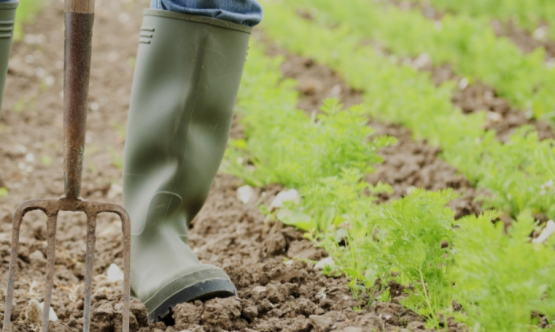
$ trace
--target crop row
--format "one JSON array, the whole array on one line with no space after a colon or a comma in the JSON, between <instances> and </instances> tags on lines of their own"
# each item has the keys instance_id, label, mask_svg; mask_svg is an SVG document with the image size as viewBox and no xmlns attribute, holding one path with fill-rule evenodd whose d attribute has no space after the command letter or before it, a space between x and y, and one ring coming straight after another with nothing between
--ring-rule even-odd
<instances>
[{"instance_id":1,"label":"crop row","mask_svg":"<svg viewBox=\"0 0 555 332\"><path fill-rule=\"evenodd\" d=\"M387 4L366 0L352 0L347 7L340 2L331 0L301 0L297 1L283 0L292 6L300 6L313 15L314 19L322 23L345 22L355 31L377 42L395 55L403 57L417 56L427 52L435 65L449 64L457 75L465 77L471 82L480 80L494 87L499 95L506 99L516 108L528 111L530 116L541 118L555 118L555 96L552 92L552 88L555 84L555 69L546 67L544 63L544 50L539 48L530 54L525 54L507 38L497 37L488 22L463 16L446 16L438 23L423 16L419 10L403 10Z\"/></svg>"},{"instance_id":2,"label":"crop row","mask_svg":"<svg viewBox=\"0 0 555 332\"><path fill-rule=\"evenodd\" d=\"M555 7L551 1L547 0L470 0L462 1L440 0L408 0L419 3L429 3L439 10L453 12L464 15L483 18L488 20L495 19L499 19L505 21L514 20L518 26L530 32L534 32L541 25L547 23L552 24L555 20ZM550 30L551 37L555 37L555 30L552 26Z\"/></svg>"},{"instance_id":3,"label":"crop row","mask_svg":"<svg viewBox=\"0 0 555 332\"><path fill-rule=\"evenodd\" d=\"M264 55L262 45L251 45L238 102L241 121L244 126L246 139L232 140L223 168L251 184L260 186L270 183L279 183L287 187L298 189L301 194L300 202L290 202L276 212L263 208L268 216L308 231L307 236L320 243L334 259L335 267L329 266L325 272L331 274L342 272L351 278L350 286L355 296L362 291L372 292L382 290L379 300L387 301L392 297L384 287L391 279L409 286L403 304L428 318L428 325L437 327L445 316L455 316L478 331L522 331L523 327L535 323L530 319L532 311L555 318L551 277L555 270L552 248L544 245L531 243L528 236L536 226L529 212L522 212L509 237L505 235L502 225L490 223L496 213L491 211L482 216L469 216L455 221L453 211L444 205L456 196L452 191L428 192L419 189L399 200L380 205L375 204L375 194L391 190L387 184L372 186L363 180L365 174L372 171L372 165L380 161L377 150L394 142L393 138L379 137L367 142L367 138L373 131L367 125L367 108L358 106L345 110L334 100L325 100L321 114L312 117L296 108L297 94L293 89L295 82L283 79L279 71L280 59L271 59ZM291 16L291 12L277 6L266 9L266 31L276 39L305 40L310 48L329 32L315 25L313 30ZM467 315L453 312L452 299L462 304ZM279 21L288 14L288 25L271 23ZM397 68L385 61L383 67ZM343 54L336 52L334 57L337 61ZM346 33L340 41L350 39ZM352 59L357 59L359 53L354 53Z\"/></svg>"},{"instance_id":4,"label":"crop row","mask_svg":"<svg viewBox=\"0 0 555 332\"><path fill-rule=\"evenodd\" d=\"M443 151L442 157L458 169L476 186L488 189L493 195L484 198L488 206L497 208L514 216L526 210L545 214L550 218L555 218L555 213L552 181L555 167L553 140L540 141L534 129L526 127L514 133L505 145L494 138L496 133L484 130L485 118L482 112L465 115L451 103L452 83L436 87L427 73L421 73L407 65L400 65L389 57L375 52L371 47L362 44L367 37L345 24L335 24L332 29L316 21L307 21L295 15L293 8L269 1L266 5L269 13L264 22L267 34L284 47L328 65L341 73L349 84L363 92L364 108L367 113L383 121L401 124L411 129L416 139L425 139L431 144L441 147Z\"/></svg>"}]
</instances>

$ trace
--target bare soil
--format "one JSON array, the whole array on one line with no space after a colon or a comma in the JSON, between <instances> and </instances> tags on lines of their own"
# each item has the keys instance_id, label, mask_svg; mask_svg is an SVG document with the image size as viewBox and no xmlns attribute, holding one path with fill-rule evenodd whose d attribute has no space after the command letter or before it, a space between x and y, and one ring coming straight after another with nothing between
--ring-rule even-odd
<instances>
[{"instance_id":1,"label":"bare soil","mask_svg":"<svg viewBox=\"0 0 555 332\"><path fill-rule=\"evenodd\" d=\"M239 297L179 305L174 310L175 326L167 326L163 323L147 324L145 307L137 299L133 302L131 331L153 331L331 331L425 331L423 319L399 305L400 287L392 285L394 299L389 303L370 302L368 296L353 297L344 277L326 277L310 263L326 256L325 252L304 238L302 233L278 223L268 222L253 202L244 204L236 198L236 191L241 182L232 176L218 175L206 205L191 225L190 244L201 260L223 267L239 289ZM57 197L63 192L62 165L62 124L63 14L61 1L51 1L34 23L25 27L25 40L14 45L0 128L0 185L10 190L6 197L0 197L0 287L5 290L10 249L11 217L18 203L30 198ZM121 160L134 60L143 10L148 1L98 0L93 46L93 59L83 193L85 198L121 203ZM385 162L369 180L392 183L396 192L390 197L382 197L383 201L403 196L412 186L430 189L455 188L465 195L454 207L459 215L478 212L480 208L471 203L475 193L463 177L438 157L439 151L422 143L413 143L407 130L369 120L378 133L396 136L400 143L383 151ZM50 331L82 331L85 237L85 218L78 214L64 213L59 217L53 302L52 306L59 319L51 324ZM30 300L43 301L46 244L44 215L32 212L28 215L23 226L13 313L13 331L35 331L38 326L38 315ZM93 307L93 331L121 331L121 283L108 281L105 273L112 262L122 267L120 225L115 217L105 214L98 221ZM305 58L288 55L283 66L284 76L297 78L302 96L299 106L307 111L316 110L324 97L339 96L347 106L360 102L360 93L349 88L336 73ZM256 195L267 203L282 189L278 185L257 190ZM461 326L450 322L448 331L463 331ZM4 294L0 295L0 313L4 307ZM240 136L240 127L236 125L233 133Z\"/></svg>"}]
</instances>

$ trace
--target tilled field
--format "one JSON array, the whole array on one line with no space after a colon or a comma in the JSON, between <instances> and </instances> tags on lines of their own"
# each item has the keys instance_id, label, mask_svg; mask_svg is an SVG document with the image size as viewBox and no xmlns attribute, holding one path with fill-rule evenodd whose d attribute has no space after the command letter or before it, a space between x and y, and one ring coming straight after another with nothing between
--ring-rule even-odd
<instances>
[{"instance_id":1,"label":"tilled field","mask_svg":"<svg viewBox=\"0 0 555 332\"><path fill-rule=\"evenodd\" d=\"M256 196L245 205L235 197L241 181L228 175L218 175L206 205L191 226L189 243L201 260L223 267L239 289L239 297L180 305L174 309L175 325L147 324L145 307L138 301L133 302L131 331L210 331L214 330L269 331L425 331L423 319L399 305L402 288L392 284L392 301L388 303L371 302L367 296L354 298L347 286L348 279L326 277L309 262L324 258L326 253L304 238L302 233L278 223L267 222L255 204L259 199L268 204L282 188L270 186L256 192ZM62 168L62 126L63 14L61 1L51 1L33 23L25 27L26 38L14 46L5 96L0 133L0 186L10 190L5 197L0 197L0 254L2 259L0 288L6 287L12 213L19 202L32 198L59 196L63 191ZM121 203L121 159L134 60L142 14L146 2L97 0L97 11L93 45L93 58L83 192L85 198ZM382 151L385 161L367 180L374 183L380 181L392 184L395 193L381 197L383 202L403 196L414 187L432 189L455 188L463 197L451 203L459 216L480 212L480 206L473 201L480 193L450 166L439 158L440 151L423 143L415 143L406 129L369 120L378 133L396 136L400 142ZM53 308L59 320L51 324L50 331L78 331L82 329L83 289L85 242L85 221L82 215L65 213L59 219ZM13 315L13 331L33 331L39 327L36 303L42 301L46 250L45 217L39 213L30 213L23 226ZM120 281L112 281L106 276L110 264L122 265L120 226L114 216L105 215L98 221L93 310L93 331L121 331ZM298 79L301 98L299 108L314 112L325 97L339 97L346 106L360 102L360 93L347 86L335 72L308 59L289 54L267 42L269 55L284 55L283 76ZM476 94L468 93L457 97L457 104L472 104ZM448 331L464 331L462 326L453 323L448 326ZM241 127L236 123L232 135L241 135ZM3 311L4 294L0 298L0 311Z\"/></svg>"},{"instance_id":2,"label":"tilled field","mask_svg":"<svg viewBox=\"0 0 555 332\"><path fill-rule=\"evenodd\" d=\"M529 32L521 29L513 19L506 22L499 20L492 20L491 25L497 35L507 37L524 52L528 53L539 47L544 47L546 54L549 58L555 57L555 42L548 39L540 39L536 38ZM456 13L448 13L435 9L427 3L414 3L403 1L393 0L389 0L389 2L396 6L405 10L413 8L419 8L422 12L423 15L430 19L438 21L446 14L456 15Z\"/></svg>"}]
</instances>

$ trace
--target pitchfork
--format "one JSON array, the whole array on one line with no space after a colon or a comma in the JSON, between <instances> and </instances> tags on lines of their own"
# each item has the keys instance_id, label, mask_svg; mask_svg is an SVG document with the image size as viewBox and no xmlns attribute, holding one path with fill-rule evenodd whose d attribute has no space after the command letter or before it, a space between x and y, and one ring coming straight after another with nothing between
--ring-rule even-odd
<instances>
[{"instance_id":1,"label":"pitchfork","mask_svg":"<svg viewBox=\"0 0 555 332\"><path fill-rule=\"evenodd\" d=\"M48 332L49 316L55 264L55 243L57 216L59 211L80 211L85 213L87 217L86 262L84 312L84 332L90 332L91 288L94 257L96 218L98 213L111 212L119 215L122 222L124 267L123 312L123 332L129 332L130 278L130 219L124 208L118 205L83 200L80 195L83 157L85 137L87 103L91 56L92 29L94 18L94 0L65 0L65 49L64 92L64 195L59 199L47 199L26 201L19 206L14 214L11 253L8 284L3 324L3 332L10 332L10 324L15 273L17 265L20 227L24 216L28 211L41 210L47 215L47 265L44 304L41 332Z\"/></svg>"}]
</instances>

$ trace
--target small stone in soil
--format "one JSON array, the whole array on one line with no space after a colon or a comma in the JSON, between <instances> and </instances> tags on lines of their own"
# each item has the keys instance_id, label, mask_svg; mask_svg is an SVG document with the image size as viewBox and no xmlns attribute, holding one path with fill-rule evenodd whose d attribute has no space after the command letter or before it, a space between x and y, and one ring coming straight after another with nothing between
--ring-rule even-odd
<instances>
[{"instance_id":1,"label":"small stone in soil","mask_svg":"<svg viewBox=\"0 0 555 332\"><path fill-rule=\"evenodd\" d=\"M117 265L112 263L109 267L107 271L107 280L111 282L123 281L124 279L124 275L122 270Z\"/></svg>"},{"instance_id":2,"label":"small stone in soil","mask_svg":"<svg viewBox=\"0 0 555 332\"><path fill-rule=\"evenodd\" d=\"M328 257L321 260L316 264L314 268L318 270L324 270L326 266L328 266L332 269L336 268L335 267L335 263L334 260L330 257Z\"/></svg>"},{"instance_id":3,"label":"small stone in soil","mask_svg":"<svg viewBox=\"0 0 555 332\"><path fill-rule=\"evenodd\" d=\"M284 191L280 192L272 202L270 206L273 209L282 208L284 203L289 201L293 201L294 203L298 203L300 200L300 196L296 189L291 189Z\"/></svg>"},{"instance_id":4,"label":"small stone in soil","mask_svg":"<svg viewBox=\"0 0 555 332\"><path fill-rule=\"evenodd\" d=\"M245 204L246 204L250 201L254 194L254 190L251 186L245 185L246 186L242 186L237 189L237 198L242 202Z\"/></svg>"}]
</instances>

